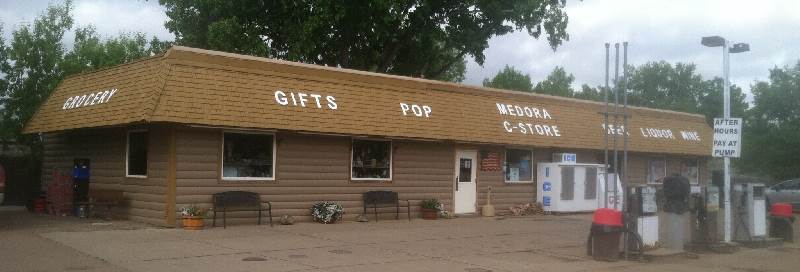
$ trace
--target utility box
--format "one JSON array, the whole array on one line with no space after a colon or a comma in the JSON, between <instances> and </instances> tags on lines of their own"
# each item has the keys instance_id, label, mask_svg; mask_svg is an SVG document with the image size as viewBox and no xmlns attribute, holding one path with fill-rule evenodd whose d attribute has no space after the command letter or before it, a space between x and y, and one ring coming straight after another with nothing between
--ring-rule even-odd
<instances>
[{"instance_id":1,"label":"utility box","mask_svg":"<svg viewBox=\"0 0 800 272\"><path fill-rule=\"evenodd\" d=\"M584 212L593 211L598 208L604 207L605 195L605 190L606 186L603 183L603 165L599 164L580 164L569 162L554 162L550 163L541 163L537 164L537 179L538 183L537 202L541 203L545 212ZM618 191L622 195L622 190L617 181ZM622 206L620 203L617 209L620 210ZM613 208L613 205L609 205L608 208Z\"/></svg>"}]
</instances>

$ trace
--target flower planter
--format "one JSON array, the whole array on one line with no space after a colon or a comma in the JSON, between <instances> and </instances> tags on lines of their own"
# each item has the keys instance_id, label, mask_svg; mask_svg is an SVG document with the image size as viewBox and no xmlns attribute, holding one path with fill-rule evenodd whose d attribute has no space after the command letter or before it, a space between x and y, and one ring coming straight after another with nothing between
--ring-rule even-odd
<instances>
[{"instance_id":1,"label":"flower planter","mask_svg":"<svg viewBox=\"0 0 800 272\"><path fill-rule=\"evenodd\" d=\"M183 217L182 218L182 225L184 229L191 230L202 230L204 227L204 218L200 216L185 216Z\"/></svg>"},{"instance_id":2,"label":"flower planter","mask_svg":"<svg viewBox=\"0 0 800 272\"><path fill-rule=\"evenodd\" d=\"M438 216L438 210L434 209L422 208L421 211L421 215L423 219L428 220L436 220Z\"/></svg>"}]
</instances>

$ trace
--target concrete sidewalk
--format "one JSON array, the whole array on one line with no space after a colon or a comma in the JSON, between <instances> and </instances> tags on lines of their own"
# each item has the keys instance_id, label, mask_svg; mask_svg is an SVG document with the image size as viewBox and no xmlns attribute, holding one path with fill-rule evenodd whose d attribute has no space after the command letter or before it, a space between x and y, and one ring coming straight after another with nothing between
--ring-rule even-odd
<instances>
[{"instance_id":1,"label":"concrete sidewalk","mask_svg":"<svg viewBox=\"0 0 800 272\"><path fill-rule=\"evenodd\" d=\"M585 253L585 241L590 223L588 215L511 218L500 220L489 218L470 218L432 221L418 220L392 220L364 223L349 222L331 225L306 223L290 226L233 226L195 231L128 226L121 222L107 229L98 228L82 230L78 226L66 231L42 231L35 234L60 247L74 249L74 253L90 263L83 267L73 265L71 270L76 270L113 271L380 271L638 271L794 271L800 264L800 248L795 243L769 249L746 249L731 255L702 254L698 259L684 259L667 262L645 263L623 261L610 263L592 261ZM61 271L62 270L40 269L35 271ZM86 227L87 223L77 224Z\"/></svg>"}]
</instances>

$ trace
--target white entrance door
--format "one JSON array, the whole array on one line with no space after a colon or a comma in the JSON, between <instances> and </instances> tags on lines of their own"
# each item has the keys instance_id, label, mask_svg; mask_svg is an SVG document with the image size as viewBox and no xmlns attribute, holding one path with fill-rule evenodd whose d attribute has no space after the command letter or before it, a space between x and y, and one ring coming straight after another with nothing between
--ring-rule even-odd
<instances>
[{"instance_id":1,"label":"white entrance door","mask_svg":"<svg viewBox=\"0 0 800 272\"><path fill-rule=\"evenodd\" d=\"M458 214L469 213L474 213L476 210L476 180L477 158L477 151L458 150L456 153L455 176L454 197L454 212Z\"/></svg>"}]
</instances>

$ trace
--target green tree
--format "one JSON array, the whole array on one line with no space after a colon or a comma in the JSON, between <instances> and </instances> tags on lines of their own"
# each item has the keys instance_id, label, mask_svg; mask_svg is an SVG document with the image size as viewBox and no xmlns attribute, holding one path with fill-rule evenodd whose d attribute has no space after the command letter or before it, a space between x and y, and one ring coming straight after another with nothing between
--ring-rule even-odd
<instances>
[{"instance_id":1,"label":"green tree","mask_svg":"<svg viewBox=\"0 0 800 272\"><path fill-rule=\"evenodd\" d=\"M93 26L87 26L76 30L73 50L65 54L62 62L62 66L66 75L95 70L104 67L115 65L132 61L164 52L168 47L169 43L161 41L154 37L148 42L143 33L123 33L116 37L104 40L100 37Z\"/></svg>"},{"instance_id":2,"label":"green tree","mask_svg":"<svg viewBox=\"0 0 800 272\"><path fill-rule=\"evenodd\" d=\"M541 82L537 83L533 91L537 93L559 96L567 97L571 97L574 95L574 91L571 85L574 81L575 77L571 74L566 73L563 67L556 66L550 74Z\"/></svg>"},{"instance_id":3,"label":"green tree","mask_svg":"<svg viewBox=\"0 0 800 272\"><path fill-rule=\"evenodd\" d=\"M698 108L697 113L703 114L706 118L708 124L713 127L713 119L723 117L723 79L718 77L717 77L712 80L706 81L706 86L701 93L698 102ZM741 88L735 85L730 85L731 99L731 116L737 118L742 118L744 117L749 106L746 101L746 97Z\"/></svg>"},{"instance_id":4,"label":"green tree","mask_svg":"<svg viewBox=\"0 0 800 272\"><path fill-rule=\"evenodd\" d=\"M746 172L771 176L778 179L794 178L800 176L800 167L797 167L797 155L800 151L800 107L800 60L793 66L787 66L783 68L775 68L770 70L769 82L757 82L752 88L754 99L754 107L748 111L742 141L742 156L736 166Z\"/></svg>"},{"instance_id":5,"label":"green tree","mask_svg":"<svg viewBox=\"0 0 800 272\"><path fill-rule=\"evenodd\" d=\"M664 109L685 112L703 114L706 118L708 123L712 124L714 118L722 117L722 79L705 80L697 72L694 64L678 63L673 65L664 61L658 62L650 62L637 67L629 67L629 80L628 87L630 91L628 99L630 105ZM731 85L732 115L742 117L747 107L746 98L739 86Z\"/></svg>"},{"instance_id":6,"label":"green tree","mask_svg":"<svg viewBox=\"0 0 800 272\"><path fill-rule=\"evenodd\" d=\"M576 92L572 95L576 98L586 100L600 101L604 101L603 93L602 91L602 87L592 87L587 84L583 84L581 87L581 91L580 92Z\"/></svg>"},{"instance_id":7,"label":"green tree","mask_svg":"<svg viewBox=\"0 0 800 272\"><path fill-rule=\"evenodd\" d=\"M511 90L525 92L532 92L533 88L529 74L524 74L512 67L506 65L503 70L499 71L491 80L487 78L483 80L483 86L488 87Z\"/></svg>"},{"instance_id":8,"label":"green tree","mask_svg":"<svg viewBox=\"0 0 800 272\"><path fill-rule=\"evenodd\" d=\"M67 1L64 5L51 5L30 24L25 24L14 30L9 45L0 39L0 74L5 75L0 82L0 96L8 98L0 100L2 109L0 113L0 140L17 140L21 143L28 144L36 151L38 147L35 137L21 137L20 132L22 127L31 117L39 105L55 88L64 77L73 74L97 69L130 61L162 52L169 46L169 42L163 42L153 38L148 44L143 34L123 34L117 37L103 41L91 26L77 29L74 46L71 51L66 51L62 41L65 33L72 28L73 20L70 14L71 2Z\"/></svg>"},{"instance_id":9,"label":"green tree","mask_svg":"<svg viewBox=\"0 0 800 272\"><path fill-rule=\"evenodd\" d=\"M694 64L677 63L673 65L664 61L650 62L633 69L630 74L628 86L631 92L628 99L630 104L641 106L694 113L698 113L698 100L705 91L704 89L708 87L700 75L696 73L696 68Z\"/></svg>"},{"instance_id":10,"label":"green tree","mask_svg":"<svg viewBox=\"0 0 800 272\"><path fill-rule=\"evenodd\" d=\"M488 46L488 39L518 30L525 30L536 39L544 34L553 49L569 38L566 32L568 18L564 10L565 0L496 1L492 0L398 0L347 1L313 0L290 1L160 0L169 18L166 27L176 35L176 42L182 45L331 66L410 76L457 81L463 74L458 71L466 56L472 56L478 64L483 64L485 57L483 53Z\"/></svg>"},{"instance_id":11,"label":"green tree","mask_svg":"<svg viewBox=\"0 0 800 272\"><path fill-rule=\"evenodd\" d=\"M2 121L0 131L2 138L16 138L22 126L33 114L40 102L44 100L55 87L63 76L63 72L60 66L60 62L64 55L62 39L66 31L72 27L73 21L69 14L72 4L68 1L64 6L49 6L44 13L35 19L33 25L23 25L12 32L12 40L6 50L7 58L1 68L0 73L4 74L7 79L7 86L2 91L2 95L8 97L3 104ZM23 139L23 142L28 142L32 139Z\"/></svg>"}]
</instances>

